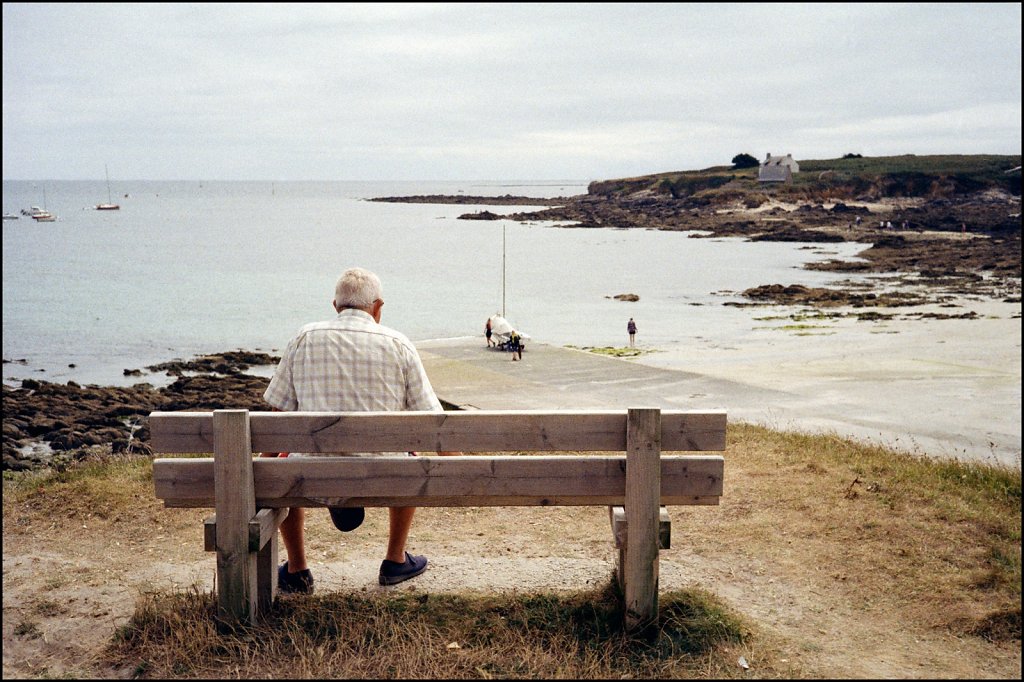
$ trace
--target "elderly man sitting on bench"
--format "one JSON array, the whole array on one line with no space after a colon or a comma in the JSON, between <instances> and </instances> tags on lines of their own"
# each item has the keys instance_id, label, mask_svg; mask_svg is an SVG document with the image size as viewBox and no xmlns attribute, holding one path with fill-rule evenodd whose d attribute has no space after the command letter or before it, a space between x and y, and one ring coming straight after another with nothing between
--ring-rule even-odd
<instances>
[{"instance_id":1,"label":"elderly man sitting on bench","mask_svg":"<svg viewBox=\"0 0 1024 682\"><path fill-rule=\"evenodd\" d=\"M403 334L380 324L383 297L380 279L373 273L360 268L352 268L343 273L336 284L333 305L337 318L305 325L289 343L263 398L275 409L283 411L442 411L415 347ZM391 507L387 553L380 566L379 581L382 585L396 584L421 574L427 567L427 557L410 555L405 549L416 507ZM283 592L313 593L313 576L307 565L304 542L304 508L293 508L279 527L288 558L278 569L278 588ZM364 517L364 508L330 508L332 522L342 531L351 531L360 525ZM264 457L274 457L288 453L263 453ZM359 456L366 453L344 453L345 456ZM395 456L408 456L416 453L394 453ZM461 455L457 452L441 452L445 455Z\"/></svg>"}]
</instances>

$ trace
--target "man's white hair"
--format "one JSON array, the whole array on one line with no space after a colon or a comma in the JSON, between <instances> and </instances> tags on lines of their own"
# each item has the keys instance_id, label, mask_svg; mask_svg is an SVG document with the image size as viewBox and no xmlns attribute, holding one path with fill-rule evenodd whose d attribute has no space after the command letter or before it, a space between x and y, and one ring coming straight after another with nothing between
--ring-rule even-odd
<instances>
[{"instance_id":1,"label":"man's white hair","mask_svg":"<svg viewBox=\"0 0 1024 682\"><path fill-rule=\"evenodd\" d=\"M377 300L382 298L382 286L379 277L370 271L360 268L351 268L343 273L337 282L335 290L335 303L338 308L365 308L370 306Z\"/></svg>"}]
</instances>

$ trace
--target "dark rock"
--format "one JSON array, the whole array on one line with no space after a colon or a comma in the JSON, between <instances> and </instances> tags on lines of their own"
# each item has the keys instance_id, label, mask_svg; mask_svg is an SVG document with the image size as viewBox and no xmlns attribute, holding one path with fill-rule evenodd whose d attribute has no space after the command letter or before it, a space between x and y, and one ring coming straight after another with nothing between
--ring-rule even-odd
<instances>
[{"instance_id":1,"label":"dark rock","mask_svg":"<svg viewBox=\"0 0 1024 682\"><path fill-rule=\"evenodd\" d=\"M50 466L55 468L69 466L74 460L89 457L95 446L109 444L113 451L146 456L151 455L147 417L153 410L207 410L226 408L269 409L261 397L269 383L268 379L240 373L241 365L277 363L280 359L265 354L236 351L195 359L178 365L202 373L194 377L181 377L169 387L158 390L146 382L127 387L81 386L71 381L65 385L35 380L24 380L21 388L3 387L4 417L4 468L11 471ZM46 449L21 449L22 444L45 443L60 456L55 457Z\"/></svg>"}]
</instances>

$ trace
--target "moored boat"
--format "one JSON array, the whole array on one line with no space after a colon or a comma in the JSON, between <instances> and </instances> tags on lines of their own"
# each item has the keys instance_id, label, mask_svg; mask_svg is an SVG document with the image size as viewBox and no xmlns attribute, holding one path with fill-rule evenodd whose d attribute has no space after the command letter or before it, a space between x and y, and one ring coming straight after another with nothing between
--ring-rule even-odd
<instances>
[{"instance_id":1,"label":"moored boat","mask_svg":"<svg viewBox=\"0 0 1024 682\"><path fill-rule=\"evenodd\" d=\"M108 195L108 202L99 204L95 206L95 210L120 210L120 205L112 203L109 179L109 173L106 166L105 166Z\"/></svg>"},{"instance_id":2,"label":"moored boat","mask_svg":"<svg viewBox=\"0 0 1024 682\"><path fill-rule=\"evenodd\" d=\"M49 211L34 205L27 209L22 209L21 213L37 221L44 222L50 222L55 220L55 216Z\"/></svg>"}]
</instances>

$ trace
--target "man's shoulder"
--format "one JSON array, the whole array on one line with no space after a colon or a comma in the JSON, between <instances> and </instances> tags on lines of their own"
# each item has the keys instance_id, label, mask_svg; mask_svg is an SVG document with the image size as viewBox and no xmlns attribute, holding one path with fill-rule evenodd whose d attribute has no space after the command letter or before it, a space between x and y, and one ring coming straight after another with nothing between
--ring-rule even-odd
<instances>
[{"instance_id":1,"label":"man's shoulder","mask_svg":"<svg viewBox=\"0 0 1024 682\"><path fill-rule=\"evenodd\" d=\"M414 350L414 346L405 334L392 328L377 323L370 319L365 320L358 317L343 317L308 323L301 328L296 335L298 338L320 332L335 332L343 334L349 333L356 334L367 334L378 337L391 339L400 344Z\"/></svg>"},{"instance_id":2,"label":"man's shoulder","mask_svg":"<svg viewBox=\"0 0 1024 682\"><path fill-rule=\"evenodd\" d=\"M312 334L324 331L341 331L345 328L338 324L336 320L323 320L304 324L295 334L295 339L300 340Z\"/></svg>"},{"instance_id":3,"label":"man's shoulder","mask_svg":"<svg viewBox=\"0 0 1024 682\"><path fill-rule=\"evenodd\" d=\"M376 331L381 334L389 337L413 350L416 350L414 346L407 336L402 332L386 326L378 324Z\"/></svg>"}]
</instances>

